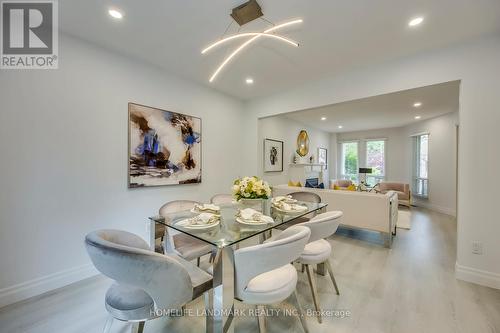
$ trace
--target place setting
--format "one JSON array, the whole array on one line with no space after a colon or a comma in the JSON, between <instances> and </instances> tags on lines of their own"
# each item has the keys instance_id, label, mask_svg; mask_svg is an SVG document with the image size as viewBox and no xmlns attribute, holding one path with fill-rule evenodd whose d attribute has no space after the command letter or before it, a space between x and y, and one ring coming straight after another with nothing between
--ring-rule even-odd
<instances>
[{"instance_id":1,"label":"place setting","mask_svg":"<svg viewBox=\"0 0 500 333\"><path fill-rule=\"evenodd\" d=\"M285 196L278 196L272 199L272 206L277 212L285 214L292 215L300 214L308 210L307 206L298 202L297 200L292 198L292 196L289 195Z\"/></svg>"},{"instance_id":2,"label":"place setting","mask_svg":"<svg viewBox=\"0 0 500 333\"><path fill-rule=\"evenodd\" d=\"M193 208L189 211L197 215L187 218L183 219L175 223L175 225L183 228L195 231L206 231L211 229L219 225L221 218L220 211L220 207L216 205L212 204L195 204Z\"/></svg>"},{"instance_id":3,"label":"place setting","mask_svg":"<svg viewBox=\"0 0 500 333\"><path fill-rule=\"evenodd\" d=\"M235 219L238 223L246 225L255 226L263 226L269 224L273 224L275 219L262 213L254 209L250 208L246 208L244 209L240 209L236 214Z\"/></svg>"}]
</instances>

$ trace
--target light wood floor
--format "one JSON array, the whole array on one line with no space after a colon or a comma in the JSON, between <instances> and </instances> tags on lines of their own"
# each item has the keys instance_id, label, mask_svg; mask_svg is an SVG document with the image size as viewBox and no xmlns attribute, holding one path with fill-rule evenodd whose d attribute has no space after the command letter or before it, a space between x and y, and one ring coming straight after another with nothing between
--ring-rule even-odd
<instances>
[{"instance_id":1,"label":"light wood floor","mask_svg":"<svg viewBox=\"0 0 500 333\"><path fill-rule=\"evenodd\" d=\"M328 277L317 276L321 307L326 310L341 310L350 311L350 317L324 317L323 324L318 324L315 318L306 318L311 332L409 332L445 333L450 332L500 332L500 291L456 280L454 274L456 251L456 222L452 217L420 209L412 209L412 230L399 230L392 249L385 249L372 234L341 230L330 240L334 250L332 262L341 294L337 296ZM103 277L96 277L31 300L0 309L0 332L10 333L101 332L107 315L103 304L104 294L111 281ZM203 332L205 328L203 317L159 318L146 324L145 332ZM297 318L280 316L267 318L268 332L302 332ZM307 282L307 275L299 273L298 294L304 308L313 309L311 296ZM258 331L257 320L253 317L235 317L235 332L254 332ZM125 332L130 329L126 324L114 321L112 332ZM201 299L188 306L194 309L202 309L203 303ZM288 304L277 304L273 309L284 309ZM237 309L248 308L241 303L237 303Z\"/></svg>"}]
</instances>

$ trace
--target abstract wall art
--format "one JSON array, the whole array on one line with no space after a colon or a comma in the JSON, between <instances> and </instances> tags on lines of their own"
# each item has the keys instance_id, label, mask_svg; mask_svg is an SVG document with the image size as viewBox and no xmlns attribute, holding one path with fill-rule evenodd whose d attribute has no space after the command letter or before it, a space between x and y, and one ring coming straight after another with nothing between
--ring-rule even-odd
<instances>
[{"instance_id":1,"label":"abstract wall art","mask_svg":"<svg viewBox=\"0 0 500 333\"><path fill-rule=\"evenodd\" d=\"M264 172L279 172L283 171L283 141L274 140L270 139L264 139Z\"/></svg>"},{"instance_id":2,"label":"abstract wall art","mask_svg":"<svg viewBox=\"0 0 500 333\"><path fill-rule=\"evenodd\" d=\"M130 188L184 184L195 183L201 183L201 118L163 110L133 103L129 103L128 107L129 119L129 161L128 184Z\"/></svg>"}]
</instances>

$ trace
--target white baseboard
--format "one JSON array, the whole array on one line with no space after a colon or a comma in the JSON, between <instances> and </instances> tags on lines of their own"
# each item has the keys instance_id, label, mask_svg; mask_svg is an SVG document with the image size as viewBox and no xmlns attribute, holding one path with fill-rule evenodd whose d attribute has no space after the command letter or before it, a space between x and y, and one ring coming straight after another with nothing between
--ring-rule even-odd
<instances>
[{"instance_id":1,"label":"white baseboard","mask_svg":"<svg viewBox=\"0 0 500 333\"><path fill-rule=\"evenodd\" d=\"M497 289L500 289L500 274L495 273L487 271L477 269L461 265L457 262L455 266L455 275L457 279L473 283L480 285Z\"/></svg>"},{"instance_id":2,"label":"white baseboard","mask_svg":"<svg viewBox=\"0 0 500 333\"><path fill-rule=\"evenodd\" d=\"M92 264L84 265L72 268L35 279L5 288L0 289L0 307L15 303L62 287L99 274Z\"/></svg>"},{"instance_id":3,"label":"white baseboard","mask_svg":"<svg viewBox=\"0 0 500 333\"><path fill-rule=\"evenodd\" d=\"M456 210L450 208L437 205L429 203L424 201L414 200L415 201L411 203L418 207L422 207L431 210L444 214L456 217Z\"/></svg>"}]
</instances>

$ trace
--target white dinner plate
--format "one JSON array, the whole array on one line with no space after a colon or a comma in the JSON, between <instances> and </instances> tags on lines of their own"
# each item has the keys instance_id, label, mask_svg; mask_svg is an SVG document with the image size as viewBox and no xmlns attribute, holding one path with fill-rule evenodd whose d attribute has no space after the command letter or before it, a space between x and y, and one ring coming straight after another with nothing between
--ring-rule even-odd
<instances>
[{"instance_id":1,"label":"white dinner plate","mask_svg":"<svg viewBox=\"0 0 500 333\"><path fill-rule=\"evenodd\" d=\"M236 217L236 221L239 223L247 225L262 226L262 225L271 224L267 222L257 221L253 221L249 222L241 219L242 218Z\"/></svg>"}]
</instances>

